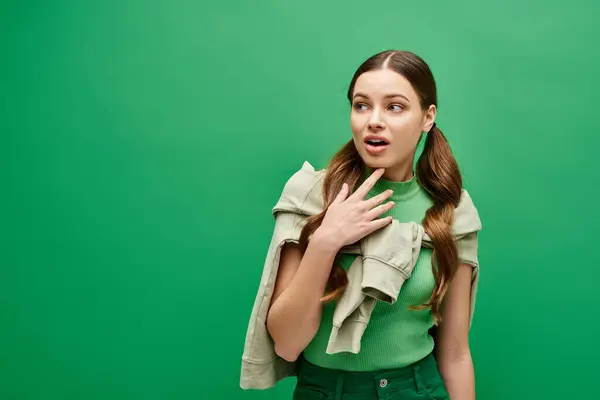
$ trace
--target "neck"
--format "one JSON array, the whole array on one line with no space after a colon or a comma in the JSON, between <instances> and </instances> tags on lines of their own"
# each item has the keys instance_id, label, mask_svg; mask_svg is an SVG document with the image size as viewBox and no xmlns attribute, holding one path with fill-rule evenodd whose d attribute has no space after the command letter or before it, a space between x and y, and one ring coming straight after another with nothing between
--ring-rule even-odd
<instances>
[{"instance_id":1,"label":"neck","mask_svg":"<svg viewBox=\"0 0 600 400\"><path fill-rule=\"evenodd\" d=\"M383 176L386 180L394 182L406 182L410 180L414 177L414 173L412 169L407 169L409 170L398 171L386 170Z\"/></svg>"},{"instance_id":2,"label":"neck","mask_svg":"<svg viewBox=\"0 0 600 400\"><path fill-rule=\"evenodd\" d=\"M414 175L413 164L412 158L401 164L398 164L386 169L383 176L387 180L393 182L406 182L412 179Z\"/></svg>"},{"instance_id":3,"label":"neck","mask_svg":"<svg viewBox=\"0 0 600 400\"><path fill-rule=\"evenodd\" d=\"M413 171L409 170L403 174L401 178L394 178L390 179L387 175L382 176L377 182L370 192L371 195L379 194L388 189L392 189L394 193L390 199L394 201L404 201L414 196L419 190L419 185ZM374 169L367 167L362 178L364 180L373 173ZM393 174L394 177L399 177L400 175Z\"/></svg>"}]
</instances>

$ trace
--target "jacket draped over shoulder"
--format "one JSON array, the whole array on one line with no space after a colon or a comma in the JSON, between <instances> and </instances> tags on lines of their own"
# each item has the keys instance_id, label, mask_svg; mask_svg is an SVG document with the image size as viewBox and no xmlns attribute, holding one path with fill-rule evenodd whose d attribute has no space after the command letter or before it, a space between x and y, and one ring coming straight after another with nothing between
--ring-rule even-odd
<instances>
[{"instance_id":1,"label":"jacket draped over shoulder","mask_svg":"<svg viewBox=\"0 0 600 400\"><path fill-rule=\"evenodd\" d=\"M356 244L342 248L341 252L358 255L348 270L348 286L336 304L327 350L331 354L341 352L359 353L361 340L377 300L392 304L396 301L404 282L409 279L422 247L433 247L431 240L420 224L413 222L401 222L395 219L389 225L372 233ZM326 171L314 169L310 163L306 162L286 183L278 201L272 209L275 225L263 268L262 275L248 325L242 358L240 386L244 389L264 389L274 386L279 380L296 374L296 362L288 362L277 355L266 325L267 314L277 275L282 246L287 242L298 243L301 231L307 217L321 212L324 207L322 186ZM478 213L467 191L463 189L460 203L455 210L453 233L458 248L460 261L473 266L470 313L472 321L479 278L479 266L477 256L478 235L481 225Z\"/></svg>"}]
</instances>

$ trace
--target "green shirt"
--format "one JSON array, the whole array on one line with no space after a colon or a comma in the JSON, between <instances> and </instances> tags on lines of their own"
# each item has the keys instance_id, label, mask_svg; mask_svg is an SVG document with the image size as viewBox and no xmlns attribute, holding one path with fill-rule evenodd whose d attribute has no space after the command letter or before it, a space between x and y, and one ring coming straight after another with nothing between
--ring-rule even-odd
<instances>
[{"instance_id":1,"label":"green shirt","mask_svg":"<svg viewBox=\"0 0 600 400\"><path fill-rule=\"evenodd\" d=\"M402 286L397 302L392 305L378 301L361 341L361 350L358 354L348 353L326 354L326 349L332 326L332 320L336 302L327 303L323 307L321 323L317 333L304 352L304 356L309 362L323 367L353 371L369 371L402 367L413 363L423 358L433 350L434 342L428 331L434 324L429 309L417 311L408 309L412 305L421 305L428 301L433 291L435 282L432 269L430 249L422 248L418 259L410 278ZM426 211L433 203L430 197L421 187L415 176L408 182L392 182L381 178L367 196L371 197L388 189L392 189L394 193L391 199L395 202L395 207L383 216L390 215L402 222L412 222L422 223ZM347 270L355 256L341 254L338 258L338 264Z\"/></svg>"}]
</instances>

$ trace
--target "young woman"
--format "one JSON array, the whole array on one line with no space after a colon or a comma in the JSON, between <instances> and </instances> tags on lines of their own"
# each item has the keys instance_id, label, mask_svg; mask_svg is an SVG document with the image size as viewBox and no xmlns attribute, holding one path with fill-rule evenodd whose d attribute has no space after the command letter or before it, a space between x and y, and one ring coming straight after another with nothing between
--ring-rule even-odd
<instances>
[{"instance_id":1,"label":"young woman","mask_svg":"<svg viewBox=\"0 0 600 400\"><path fill-rule=\"evenodd\" d=\"M427 64L415 54L403 51L386 51L369 58L356 71L348 90L352 139L332 158L324 179L324 211L308 218L298 244L288 243L283 247L266 323L278 357L298 364L298 380L293 399L437 399L474 400L474 375L468 340L472 305L473 263L460 259L460 244L453 236L454 213L465 193L458 167L443 133L435 124L437 101L435 80ZM357 242L391 223L393 219L421 224L433 243L433 249L422 247L411 275L404 283L394 304L377 301L361 341L360 352L326 352L336 301L348 283L346 272L357 255L339 253L343 247ZM423 151L414 168L417 147L424 134L425 138ZM477 241L475 233L468 239Z\"/></svg>"}]
</instances>

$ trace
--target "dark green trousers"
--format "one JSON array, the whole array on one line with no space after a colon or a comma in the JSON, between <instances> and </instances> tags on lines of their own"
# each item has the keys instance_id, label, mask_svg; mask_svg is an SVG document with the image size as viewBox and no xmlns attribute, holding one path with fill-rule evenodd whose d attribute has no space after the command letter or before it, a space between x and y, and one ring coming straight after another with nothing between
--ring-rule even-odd
<instances>
[{"instance_id":1,"label":"dark green trousers","mask_svg":"<svg viewBox=\"0 0 600 400\"><path fill-rule=\"evenodd\" d=\"M294 392L293 400L425 400L448 400L449 398L433 355L429 355L422 360L410 366L398 369L370 372L348 372L322 368L314 365L303 359L300 360L297 385Z\"/></svg>"}]
</instances>

